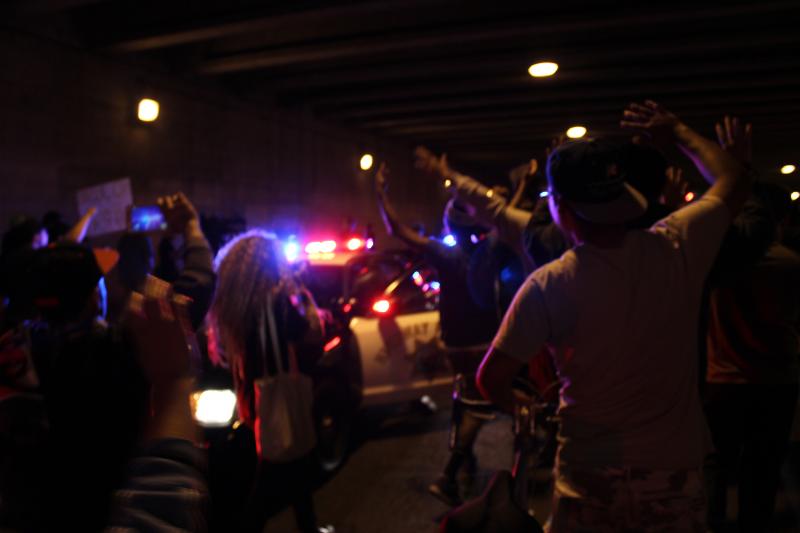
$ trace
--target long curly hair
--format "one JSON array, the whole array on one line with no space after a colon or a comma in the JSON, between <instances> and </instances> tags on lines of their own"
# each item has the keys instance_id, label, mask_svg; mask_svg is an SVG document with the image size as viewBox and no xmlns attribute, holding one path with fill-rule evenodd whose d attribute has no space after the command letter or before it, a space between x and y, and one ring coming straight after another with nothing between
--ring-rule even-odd
<instances>
[{"instance_id":1,"label":"long curly hair","mask_svg":"<svg viewBox=\"0 0 800 533\"><path fill-rule=\"evenodd\" d=\"M269 295L278 288L284 264L279 242L273 234L260 230L252 230L237 236L220 249L215 260L215 267L218 277L216 292L210 311L210 340L215 349L210 351L211 360L216 364L229 364L233 372L241 371L241 360L245 352L246 341L260 314L266 307Z\"/></svg>"}]
</instances>

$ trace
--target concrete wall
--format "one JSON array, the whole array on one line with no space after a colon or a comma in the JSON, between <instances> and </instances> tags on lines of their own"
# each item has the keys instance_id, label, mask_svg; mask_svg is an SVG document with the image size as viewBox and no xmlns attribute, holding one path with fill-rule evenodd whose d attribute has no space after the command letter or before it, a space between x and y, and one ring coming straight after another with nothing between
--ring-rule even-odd
<instances>
[{"instance_id":1,"label":"concrete wall","mask_svg":"<svg viewBox=\"0 0 800 533\"><path fill-rule=\"evenodd\" d=\"M357 168L360 155L365 150L385 156L392 167L392 198L409 221L421 221L436 227L443 199L434 184L411 171L411 148L316 121L299 110L276 110L241 102L213 87L207 80L182 80L146 69L140 65L124 64L124 58L107 56L20 32L0 32L0 223L4 232L11 215L24 213L39 217L50 208L63 212L69 221L77 216L75 190L125 176L131 177L135 202L142 205L152 203L157 195L183 190L204 214L220 216L244 215L251 225L264 225L283 232L327 233L339 231L347 214L382 231L373 199L371 177ZM151 95L161 102L161 118L150 127L134 120L136 102L142 95Z\"/></svg>"}]
</instances>

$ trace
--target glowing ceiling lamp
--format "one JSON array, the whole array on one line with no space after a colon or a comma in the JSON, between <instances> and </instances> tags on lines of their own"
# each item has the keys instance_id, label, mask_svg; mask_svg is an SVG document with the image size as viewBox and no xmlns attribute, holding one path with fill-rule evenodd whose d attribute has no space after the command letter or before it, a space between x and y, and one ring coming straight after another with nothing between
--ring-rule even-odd
<instances>
[{"instance_id":1,"label":"glowing ceiling lamp","mask_svg":"<svg viewBox=\"0 0 800 533\"><path fill-rule=\"evenodd\" d=\"M528 69L529 75L536 78L548 77L553 75L557 72L559 67L557 63L553 62L540 62L531 65Z\"/></svg>"},{"instance_id":2,"label":"glowing ceiling lamp","mask_svg":"<svg viewBox=\"0 0 800 533\"><path fill-rule=\"evenodd\" d=\"M372 155L368 153L364 153L360 159L360 168L365 171L366 171L372 168L374 161L374 159Z\"/></svg>"},{"instance_id":3,"label":"glowing ceiling lamp","mask_svg":"<svg viewBox=\"0 0 800 533\"><path fill-rule=\"evenodd\" d=\"M785 175L791 174L795 172L796 170L796 166L792 164L787 164L783 166L782 166L780 170L781 173Z\"/></svg>"},{"instance_id":4,"label":"glowing ceiling lamp","mask_svg":"<svg viewBox=\"0 0 800 533\"><path fill-rule=\"evenodd\" d=\"M585 136L587 132L586 128L582 126L574 126L569 128L566 132L566 136L571 139L577 139L581 138Z\"/></svg>"},{"instance_id":5,"label":"glowing ceiling lamp","mask_svg":"<svg viewBox=\"0 0 800 533\"><path fill-rule=\"evenodd\" d=\"M799 198L800 200L800 192L796 191L792 191L794 192L791 192L790 197L792 201L797 201Z\"/></svg>"},{"instance_id":6,"label":"glowing ceiling lamp","mask_svg":"<svg viewBox=\"0 0 800 533\"><path fill-rule=\"evenodd\" d=\"M160 105L156 100L149 98L144 98L139 101L137 109L137 116L140 121L145 122L154 122L159 116Z\"/></svg>"}]
</instances>

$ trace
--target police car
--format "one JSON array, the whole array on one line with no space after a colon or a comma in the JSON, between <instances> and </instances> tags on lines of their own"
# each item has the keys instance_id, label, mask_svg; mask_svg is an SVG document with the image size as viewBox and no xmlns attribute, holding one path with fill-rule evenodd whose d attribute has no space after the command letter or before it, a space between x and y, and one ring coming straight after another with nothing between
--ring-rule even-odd
<instances>
[{"instance_id":1,"label":"police car","mask_svg":"<svg viewBox=\"0 0 800 533\"><path fill-rule=\"evenodd\" d=\"M420 257L409 251L391 251L373 252L371 241L353 237L343 242L329 240L308 242L303 247L295 241L286 242L285 252L297 276L312 293L325 318L326 337L320 353L314 354L315 412L320 463L325 470L333 470L341 464L347 452L349 431L355 412L361 407L416 400L438 389L452 387L452 372L439 342L440 324L438 306L440 286L435 270ZM235 395L227 388L210 386L194 395L195 417L204 427L227 427L235 417Z\"/></svg>"}]
</instances>

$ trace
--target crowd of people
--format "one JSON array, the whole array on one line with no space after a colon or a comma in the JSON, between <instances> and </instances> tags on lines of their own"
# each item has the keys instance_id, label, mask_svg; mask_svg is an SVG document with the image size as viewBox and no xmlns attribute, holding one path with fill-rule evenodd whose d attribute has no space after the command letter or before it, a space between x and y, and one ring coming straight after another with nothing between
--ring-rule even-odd
<instances>
[{"instance_id":1,"label":"crowd of people","mask_svg":"<svg viewBox=\"0 0 800 533\"><path fill-rule=\"evenodd\" d=\"M451 167L447 157L419 147L414 154L418 168L442 183L449 195L442 222L451 243L404 224L389 199L390 169L382 163L375 175L377 205L388 233L423 255L440 276L441 345L458 383L447 462L428 490L451 507L463 503L458 472L476 472L475 442L489 412L512 413L521 400L514 381L525 376L540 397L557 404L557 447L553 469L553 504L548 531L725 531L729 481L737 482L739 531L769 531L798 396L800 341L800 256L797 245L797 209L786 190L758 176L751 164L751 127L726 116L717 126L717 141L707 139L657 103L647 101L624 109L620 139L554 140L541 167L535 158L511 171L511 187L489 187ZM290 503L300 532L334 531L318 525L313 503L314 457L308 446L278 462L265 453L263 398L269 378L312 374L302 353L318 351L325 339L323 313L302 283L285 269L283 251L273 234L255 230L236 236L215 253L204 234L197 210L182 193L158 199L168 229L155 254L149 235L132 232L122 234L114 250L86 245L93 209L70 227L56 214L14 220L3 238L0 264L0 528L22 531L125 529L153 530L263 530L269 501ZM251 469L241 501L220 513L206 453L189 407L198 369L211 362L229 370L235 390L239 423L248 433ZM675 145L709 184L706 193L687 203L682 169L663 155Z\"/></svg>"}]
</instances>

